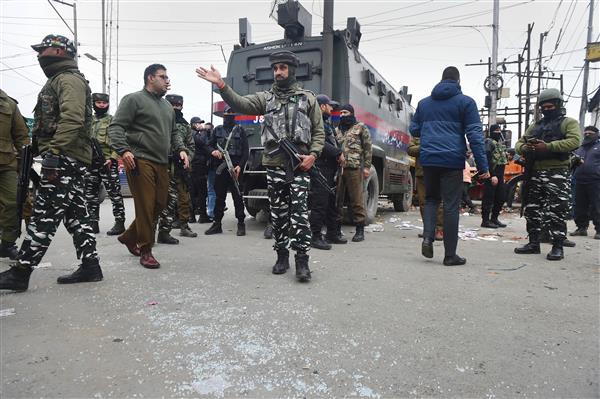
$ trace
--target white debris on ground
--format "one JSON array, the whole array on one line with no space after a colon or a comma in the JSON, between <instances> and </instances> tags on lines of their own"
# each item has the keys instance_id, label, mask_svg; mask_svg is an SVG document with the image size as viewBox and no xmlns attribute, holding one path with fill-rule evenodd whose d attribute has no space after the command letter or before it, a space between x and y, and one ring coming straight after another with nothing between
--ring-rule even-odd
<instances>
[{"instance_id":1,"label":"white debris on ground","mask_svg":"<svg viewBox=\"0 0 600 399\"><path fill-rule=\"evenodd\" d=\"M382 232L385 230L383 224L384 223L373 223L366 226L365 227L365 231L374 232Z\"/></svg>"},{"instance_id":2,"label":"white debris on ground","mask_svg":"<svg viewBox=\"0 0 600 399\"><path fill-rule=\"evenodd\" d=\"M14 308L6 308L0 310L0 317L4 317L12 315L15 315L16 313Z\"/></svg>"}]
</instances>

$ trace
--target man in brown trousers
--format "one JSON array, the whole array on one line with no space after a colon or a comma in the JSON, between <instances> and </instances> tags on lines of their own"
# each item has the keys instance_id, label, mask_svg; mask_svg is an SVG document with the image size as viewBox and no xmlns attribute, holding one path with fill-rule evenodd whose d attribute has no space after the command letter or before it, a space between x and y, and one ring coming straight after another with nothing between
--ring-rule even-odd
<instances>
[{"instance_id":1,"label":"man in brown trousers","mask_svg":"<svg viewBox=\"0 0 600 399\"><path fill-rule=\"evenodd\" d=\"M115 115L108 129L112 147L121 157L124 163L130 189L133 195L136 215L135 219L124 233L117 238L133 255L140 256L140 264L146 268L159 268L160 264L152 254L155 228L158 216L167 203L169 181L168 166L168 158L171 147L177 149L186 169L189 167L188 155L176 127L174 111L170 103L163 98L170 86L165 66L153 63L144 70L144 88L123 98Z\"/></svg>"}]
</instances>

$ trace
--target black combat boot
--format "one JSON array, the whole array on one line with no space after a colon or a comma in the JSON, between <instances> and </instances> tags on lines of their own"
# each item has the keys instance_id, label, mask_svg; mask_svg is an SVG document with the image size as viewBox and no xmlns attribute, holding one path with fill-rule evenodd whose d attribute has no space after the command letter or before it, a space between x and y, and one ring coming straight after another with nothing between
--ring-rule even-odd
<instances>
[{"instance_id":1,"label":"black combat boot","mask_svg":"<svg viewBox=\"0 0 600 399\"><path fill-rule=\"evenodd\" d=\"M110 236L118 235L122 234L125 230L125 228L124 221L115 221L115 223L114 225L106 234Z\"/></svg>"},{"instance_id":2,"label":"black combat boot","mask_svg":"<svg viewBox=\"0 0 600 399\"><path fill-rule=\"evenodd\" d=\"M99 232L99 226L98 221L92 221L91 220L90 225L94 234L98 234Z\"/></svg>"},{"instance_id":3,"label":"black combat boot","mask_svg":"<svg viewBox=\"0 0 600 399\"><path fill-rule=\"evenodd\" d=\"M341 225L338 225L335 230L332 230L328 229L327 232L326 237L326 241L331 244L347 244L347 239L345 239L342 233L341 229Z\"/></svg>"},{"instance_id":4,"label":"black combat boot","mask_svg":"<svg viewBox=\"0 0 600 399\"><path fill-rule=\"evenodd\" d=\"M433 258L433 242L434 241L429 238L424 238L422 242L422 255L427 258Z\"/></svg>"},{"instance_id":5,"label":"black combat boot","mask_svg":"<svg viewBox=\"0 0 600 399\"><path fill-rule=\"evenodd\" d=\"M267 224L264 230L263 235L265 239L272 239L273 237L273 227L271 223Z\"/></svg>"},{"instance_id":6,"label":"black combat boot","mask_svg":"<svg viewBox=\"0 0 600 399\"><path fill-rule=\"evenodd\" d=\"M214 221L210 228L209 229L205 231L205 235L221 234L223 232L222 230L222 226L220 221Z\"/></svg>"},{"instance_id":7,"label":"black combat boot","mask_svg":"<svg viewBox=\"0 0 600 399\"><path fill-rule=\"evenodd\" d=\"M571 248L576 246L576 244L575 242L565 238L563 242L562 241L562 246L565 247L571 247Z\"/></svg>"},{"instance_id":8,"label":"black combat boot","mask_svg":"<svg viewBox=\"0 0 600 399\"><path fill-rule=\"evenodd\" d=\"M288 249L280 249L278 250L277 251L277 260L275 264L272 269L272 273L275 274L284 274L289 268L289 253Z\"/></svg>"},{"instance_id":9,"label":"black combat boot","mask_svg":"<svg viewBox=\"0 0 600 399\"><path fill-rule=\"evenodd\" d=\"M175 245L179 244L179 240L173 237L167 232L162 231L158 233L157 241L158 243Z\"/></svg>"},{"instance_id":10,"label":"black combat boot","mask_svg":"<svg viewBox=\"0 0 600 399\"><path fill-rule=\"evenodd\" d=\"M568 234L571 236L587 236L587 228L577 228L576 230Z\"/></svg>"},{"instance_id":11,"label":"black combat boot","mask_svg":"<svg viewBox=\"0 0 600 399\"><path fill-rule=\"evenodd\" d=\"M246 234L246 228L245 224L243 220L239 220L237 226L237 230L236 235L239 236L245 236Z\"/></svg>"},{"instance_id":12,"label":"black combat boot","mask_svg":"<svg viewBox=\"0 0 600 399\"><path fill-rule=\"evenodd\" d=\"M97 282L102 280L103 278L102 270L101 270L98 259L83 259L82 263L78 269L71 274L65 275L58 277L57 282L59 284L69 284L85 282Z\"/></svg>"},{"instance_id":13,"label":"black combat boot","mask_svg":"<svg viewBox=\"0 0 600 399\"><path fill-rule=\"evenodd\" d=\"M365 237L364 236L364 225L356 225L356 230L355 234L352 238L352 241L355 242L359 242L364 241Z\"/></svg>"},{"instance_id":14,"label":"black combat boot","mask_svg":"<svg viewBox=\"0 0 600 399\"><path fill-rule=\"evenodd\" d=\"M197 237L197 233L196 233L192 231L187 223L181 223L180 236L184 237L188 237L193 238Z\"/></svg>"},{"instance_id":15,"label":"black combat boot","mask_svg":"<svg viewBox=\"0 0 600 399\"><path fill-rule=\"evenodd\" d=\"M14 242L1 241L0 246L0 258L8 258L11 260L15 260L17 257L18 253L18 249Z\"/></svg>"},{"instance_id":16,"label":"black combat boot","mask_svg":"<svg viewBox=\"0 0 600 399\"><path fill-rule=\"evenodd\" d=\"M546 258L551 261L562 260L564 257L563 244L561 241L557 241L553 243L553 245L551 251L547 254Z\"/></svg>"},{"instance_id":17,"label":"black combat boot","mask_svg":"<svg viewBox=\"0 0 600 399\"><path fill-rule=\"evenodd\" d=\"M500 226L498 225L489 219L489 213L482 213L482 220L481 227L496 229Z\"/></svg>"},{"instance_id":18,"label":"black combat boot","mask_svg":"<svg viewBox=\"0 0 600 399\"><path fill-rule=\"evenodd\" d=\"M0 289L19 291L26 291L28 288L29 280L33 269L29 268L24 268L15 266L1 273L0 274Z\"/></svg>"},{"instance_id":19,"label":"black combat boot","mask_svg":"<svg viewBox=\"0 0 600 399\"><path fill-rule=\"evenodd\" d=\"M490 221L498 227L500 228L504 228L508 226L506 224L499 221L498 216L495 217L492 217Z\"/></svg>"},{"instance_id":20,"label":"black combat boot","mask_svg":"<svg viewBox=\"0 0 600 399\"><path fill-rule=\"evenodd\" d=\"M314 233L312 234L311 245L312 247L323 250L330 250L331 248L331 244L330 244L324 240L322 234L320 233Z\"/></svg>"},{"instance_id":21,"label":"black combat boot","mask_svg":"<svg viewBox=\"0 0 600 399\"><path fill-rule=\"evenodd\" d=\"M540 238L539 236L534 234L530 234L529 237L529 243L528 243L521 247L515 248L514 251L517 254L539 254L541 253L540 246Z\"/></svg>"},{"instance_id":22,"label":"black combat boot","mask_svg":"<svg viewBox=\"0 0 600 399\"><path fill-rule=\"evenodd\" d=\"M310 281L311 277L311 273L308 266L309 256L304 253L297 253L295 256L296 274L296 278L301 282L306 282Z\"/></svg>"}]
</instances>

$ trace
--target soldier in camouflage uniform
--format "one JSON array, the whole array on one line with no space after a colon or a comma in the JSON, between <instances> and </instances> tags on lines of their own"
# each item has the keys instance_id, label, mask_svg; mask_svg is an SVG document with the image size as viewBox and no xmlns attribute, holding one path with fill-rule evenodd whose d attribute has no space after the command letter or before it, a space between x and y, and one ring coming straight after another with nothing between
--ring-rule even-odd
<instances>
[{"instance_id":1,"label":"soldier in camouflage uniform","mask_svg":"<svg viewBox=\"0 0 600 399\"><path fill-rule=\"evenodd\" d=\"M161 212L158 226L159 230L157 242L168 244L179 244L178 240L170 235L170 233L175 218L177 215L180 229L180 236L194 238L198 235L190 229L188 222L192 213L190 212L191 204L189 191L188 187L189 179L188 171L183 169L181 162L177 163L179 159L176 151L173 147L169 165L169 185L168 200L166 208ZM183 97L179 95L174 94L165 96L165 98L173 107L175 114L176 127L179 135L189 153L190 159L194 156L195 148L190 125L182 115Z\"/></svg>"},{"instance_id":2,"label":"soldier in camouflage uniform","mask_svg":"<svg viewBox=\"0 0 600 399\"><path fill-rule=\"evenodd\" d=\"M16 102L0 89L0 228L2 240L0 244L0 258L16 259L18 251L15 242L20 233L20 222L17 215L17 185L18 157L23 146L29 143L28 129L20 112Z\"/></svg>"},{"instance_id":3,"label":"soldier in camouflage uniform","mask_svg":"<svg viewBox=\"0 0 600 399\"><path fill-rule=\"evenodd\" d=\"M297 279L302 282L309 281L311 277L308 265L311 233L308 221L308 207L307 202L310 178L308 172L321 153L324 143L324 135L322 115L313 93L300 87L295 78L295 71L299 64L298 56L289 51L278 51L270 55L269 60L274 73L274 84L270 90L242 97L225 84L219 72L213 68L209 70L202 68L196 69L198 76L217 85L224 100L238 113L253 115L265 115L261 136L261 141L265 147L262 162L267 171L268 190L275 243L274 248L277 252L277 260L271 271L275 274L284 274L289 267L289 257L288 244L297 252L295 258ZM289 162L284 153L270 154L278 148L277 137L287 137L299 147L302 162L296 170L289 170Z\"/></svg>"},{"instance_id":4,"label":"soldier in camouflage uniform","mask_svg":"<svg viewBox=\"0 0 600 399\"><path fill-rule=\"evenodd\" d=\"M505 199L504 184L504 173L505 167L508 162L505 141L501 128L497 123L489 127L489 136L484 142L491 178L484 181L484 195L482 201L482 220L481 227L492 228L502 228L507 226L497 219Z\"/></svg>"},{"instance_id":5,"label":"soldier in camouflage uniform","mask_svg":"<svg viewBox=\"0 0 600 399\"><path fill-rule=\"evenodd\" d=\"M96 248L95 237L90 226L84 195L85 173L91 162L91 152L90 127L92 119L91 91L84 76L79 72L75 59L76 51L72 41L63 36L47 35L40 44L31 46L37 51L40 65L49 79L40 92L34 112L35 121L32 134L38 143L38 153L43 157L41 183L35 201L33 214L27 228L27 234L19 252L17 264L7 271L0 273L0 289L27 290L30 276L34 266L39 265L62 219L68 232L73 236L77 257L82 259L82 264L74 273L57 278L60 284L100 281L103 277Z\"/></svg>"},{"instance_id":6,"label":"soldier in camouflage uniform","mask_svg":"<svg viewBox=\"0 0 600 399\"><path fill-rule=\"evenodd\" d=\"M96 156L92 161L92 165L86 175L85 195L93 233L99 233L99 196L102 183L106 189L112 205L115 224L107 233L107 235L119 235L125 231L125 211L119 178L118 163L118 154L110 148L110 140L107 133L107 129L113 117L107 113L109 106L109 95L104 93L93 93L92 98L95 114L93 118L91 132L92 140L96 140L97 146L102 152L102 157Z\"/></svg>"},{"instance_id":7,"label":"soldier in camouflage uniform","mask_svg":"<svg viewBox=\"0 0 600 399\"><path fill-rule=\"evenodd\" d=\"M575 119L564 116L561 108L563 101L560 91L556 89L546 89L539 94L538 104L543 115L542 119L528 127L525 133L518 141L515 147L516 153L525 155L525 159L534 159L531 179L525 182L528 191L527 202L524 210L529 238L529 243L514 250L518 254L540 254L540 236L543 229L548 229L552 243L552 251L546 255L548 260L560 260L564 258L563 244L566 238L566 220L569 213L571 188L569 170L570 164L569 153L579 147L581 140L581 133L579 125Z\"/></svg>"},{"instance_id":8,"label":"soldier in camouflage uniform","mask_svg":"<svg viewBox=\"0 0 600 399\"><path fill-rule=\"evenodd\" d=\"M338 223L342 224L342 214L343 198L348 194L354 222L356 226L355 234L352 239L353 242L359 242L364 240L364 227L366 219L366 211L363 196L363 183L370 175L372 156L372 143L369 130L366 125L356 120L353 105L347 104L340 109L340 122L337 131L337 138L343 149L345 161L341 178L339 181L337 194L339 198Z\"/></svg>"}]
</instances>

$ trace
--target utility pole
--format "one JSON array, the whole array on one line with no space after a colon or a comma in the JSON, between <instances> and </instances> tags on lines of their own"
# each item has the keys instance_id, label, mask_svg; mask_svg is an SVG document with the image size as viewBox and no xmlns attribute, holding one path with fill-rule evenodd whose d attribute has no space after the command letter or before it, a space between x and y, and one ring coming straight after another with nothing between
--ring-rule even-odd
<instances>
[{"instance_id":1,"label":"utility pole","mask_svg":"<svg viewBox=\"0 0 600 399\"><path fill-rule=\"evenodd\" d=\"M538 77L537 88L537 95L538 97L541 91L541 83L543 75L542 66L543 44L545 36L546 38L547 32L545 32L540 34L540 40L538 54L538 74L537 79ZM537 106L535 108L535 119L537 122L539 114L539 110Z\"/></svg>"},{"instance_id":2,"label":"utility pole","mask_svg":"<svg viewBox=\"0 0 600 399\"><path fill-rule=\"evenodd\" d=\"M324 0L323 29L323 62L321 82L321 92L332 97L333 54L333 41L334 7L334 0Z\"/></svg>"},{"instance_id":3,"label":"utility pole","mask_svg":"<svg viewBox=\"0 0 600 399\"><path fill-rule=\"evenodd\" d=\"M489 126L496 123L498 89L498 74L497 65L499 33L499 0L494 0L493 7L493 37L492 52L490 80L490 97L491 101L489 113Z\"/></svg>"},{"instance_id":4,"label":"utility pole","mask_svg":"<svg viewBox=\"0 0 600 399\"><path fill-rule=\"evenodd\" d=\"M76 3L74 0L72 4L61 0L48 0L48 2L68 28L73 33L74 37L74 46L77 51L78 46L77 23L77 18ZM69 6L73 8L73 16L74 20L73 25L74 28L72 30L64 19L52 3L52 1L65 5Z\"/></svg>"},{"instance_id":5,"label":"utility pole","mask_svg":"<svg viewBox=\"0 0 600 399\"><path fill-rule=\"evenodd\" d=\"M106 88L106 24L105 17L106 19L105 12L105 0L102 0L101 4L102 10L102 63L101 61L102 67L102 87L103 93L107 93Z\"/></svg>"},{"instance_id":6,"label":"utility pole","mask_svg":"<svg viewBox=\"0 0 600 399\"><path fill-rule=\"evenodd\" d=\"M588 104L588 99L587 92L588 88L589 70L589 62L586 55L586 59L584 62L583 80L582 87L582 97L580 110L579 117L579 122L582 129L584 128L585 124L585 115L587 110ZM594 0L590 0L589 7L589 16L587 34L587 36L586 49L593 40L593 30L594 8Z\"/></svg>"},{"instance_id":7,"label":"utility pole","mask_svg":"<svg viewBox=\"0 0 600 399\"><path fill-rule=\"evenodd\" d=\"M531 101L531 92L530 94L531 86L531 36L534 24L528 24L527 54L526 74L525 103L525 128L527 128L529 124L530 119L529 117L530 113Z\"/></svg>"}]
</instances>

